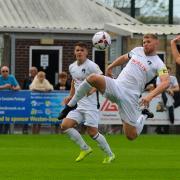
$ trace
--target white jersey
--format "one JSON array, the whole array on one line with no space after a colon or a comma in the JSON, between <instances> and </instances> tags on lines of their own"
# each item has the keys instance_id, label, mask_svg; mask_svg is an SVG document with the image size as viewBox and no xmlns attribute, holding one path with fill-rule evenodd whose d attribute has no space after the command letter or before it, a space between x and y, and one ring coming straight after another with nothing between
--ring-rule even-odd
<instances>
[{"instance_id":1,"label":"white jersey","mask_svg":"<svg viewBox=\"0 0 180 180\"><path fill-rule=\"evenodd\" d=\"M102 74L102 72L97 64L92 61L88 59L86 59L86 60L83 64L79 65L77 63L77 61L76 61L69 66L69 71L71 75L73 80L74 80L74 84L75 90L76 91L79 86L86 78L88 76L93 73L98 74ZM97 97L96 93L94 93L88 97L86 96L79 101L78 104L78 108L76 109L91 110L97 110Z\"/></svg>"},{"instance_id":2,"label":"white jersey","mask_svg":"<svg viewBox=\"0 0 180 180\"><path fill-rule=\"evenodd\" d=\"M147 56L145 55L143 47L135 47L129 54L130 59L129 61L125 67L119 75L117 79L117 82L120 82L122 86L128 89L133 90L134 93L140 95L144 90L146 83L147 83L151 80L158 74L160 74L167 73L167 69L165 65L162 60L158 57L158 55L151 56Z\"/></svg>"}]
</instances>

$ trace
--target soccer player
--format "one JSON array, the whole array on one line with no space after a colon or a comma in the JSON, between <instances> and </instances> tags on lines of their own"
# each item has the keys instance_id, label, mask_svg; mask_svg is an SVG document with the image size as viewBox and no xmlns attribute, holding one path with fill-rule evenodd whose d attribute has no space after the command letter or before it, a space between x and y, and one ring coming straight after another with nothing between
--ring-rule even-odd
<instances>
[{"instance_id":1,"label":"soccer player","mask_svg":"<svg viewBox=\"0 0 180 180\"><path fill-rule=\"evenodd\" d=\"M80 146L81 150L80 155L76 158L76 162L83 160L86 156L92 152L92 150L83 139L79 132L74 128L77 124L82 123L87 127L87 131L90 136L96 141L102 150L106 153L106 157L104 158L103 163L111 163L115 159L115 155L111 150L104 136L98 132L98 122L100 118L100 114L98 108L96 88L90 87L84 96L78 103L76 109L72 110L69 114L63 117L64 118L59 117L59 119L63 119L61 126L62 131L69 135L72 140ZM69 96L64 99L64 104L68 103L74 95L77 89L81 84L85 78L89 75L93 73L98 74L102 74L102 73L97 64L96 64L87 58L88 54L87 44L80 42L75 45L74 53L77 60L69 66L69 71L72 77L71 87Z\"/></svg>"},{"instance_id":2,"label":"soccer player","mask_svg":"<svg viewBox=\"0 0 180 180\"><path fill-rule=\"evenodd\" d=\"M173 56L176 62L176 63L180 64L180 54L177 48L177 45L176 45L179 40L180 43L180 35L175 38L171 40L171 48Z\"/></svg>"},{"instance_id":3,"label":"soccer player","mask_svg":"<svg viewBox=\"0 0 180 180\"><path fill-rule=\"evenodd\" d=\"M162 60L158 57L156 53L158 46L159 42L157 36L153 34L147 34L143 36L143 47L137 47L132 50L127 54L125 54L117 58L113 63L108 66L106 74L111 77L101 75L93 74L87 77L77 90L74 96L61 113L61 118L72 109L79 100L87 94L92 87L94 87L99 91L107 98L118 105L120 110L120 115L122 119L123 123L123 129L126 136L129 140L134 140L141 132L143 128L146 118L152 118L153 114L146 109L141 110L140 108L144 107L147 108L151 100L156 96L164 91L169 85L169 75L166 67ZM145 84L151 80L158 73L160 80L160 84L153 90L148 94L139 100L139 98L145 88ZM119 75L117 79L112 79L112 69L117 66L124 64L124 63L128 63Z\"/></svg>"}]
</instances>

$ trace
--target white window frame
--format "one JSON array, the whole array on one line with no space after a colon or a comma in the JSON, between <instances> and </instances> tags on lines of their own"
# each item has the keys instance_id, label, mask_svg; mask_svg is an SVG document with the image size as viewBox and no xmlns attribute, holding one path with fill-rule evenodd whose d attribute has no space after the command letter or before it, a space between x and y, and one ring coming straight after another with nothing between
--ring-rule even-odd
<instances>
[{"instance_id":1,"label":"white window frame","mask_svg":"<svg viewBox=\"0 0 180 180\"><path fill-rule=\"evenodd\" d=\"M32 51L35 50L58 50L59 52L59 68L58 66L59 71L58 73L62 72L62 62L63 64L62 59L63 47L61 46L30 46L29 51L29 68L33 67L32 66Z\"/></svg>"}]
</instances>

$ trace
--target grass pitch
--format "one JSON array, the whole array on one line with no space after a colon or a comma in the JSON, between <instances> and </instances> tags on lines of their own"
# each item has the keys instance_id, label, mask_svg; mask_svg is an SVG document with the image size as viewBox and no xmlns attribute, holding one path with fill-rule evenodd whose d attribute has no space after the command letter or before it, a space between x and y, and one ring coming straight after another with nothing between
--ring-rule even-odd
<instances>
[{"instance_id":1,"label":"grass pitch","mask_svg":"<svg viewBox=\"0 0 180 180\"><path fill-rule=\"evenodd\" d=\"M176 135L165 136L151 135L141 135L136 141L128 141L123 135L108 135L106 137L113 150L116 155L116 160L111 164L101 164L104 157L103 152L97 147L96 143L87 136L84 137L88 143L93 149L93 153L81 162L74 162L75 159L79 153L79 148L64 135L0 135L0 180L180 180L180 136Z\"/></svg>"}]
</instances>

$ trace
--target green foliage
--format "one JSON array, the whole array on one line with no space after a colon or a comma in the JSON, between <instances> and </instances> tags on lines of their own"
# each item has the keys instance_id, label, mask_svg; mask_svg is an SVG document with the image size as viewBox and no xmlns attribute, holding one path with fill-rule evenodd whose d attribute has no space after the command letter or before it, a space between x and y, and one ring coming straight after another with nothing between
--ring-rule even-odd
<instances>
[{"instance_id":1,"label":"green foliage","mask_svg":"<svg viewBox=\"0 0 180 180\"><path fill-rule=\"evenodd\" d=\"M111 164L102 164L103 157L103 153L97 146L93 140L86 136L84 137L88 143L93 148L94 152L81 162L77 163L74 161L79 152L79 148L74 144L64 135L0 135L0 153L1 157L0 170L0 179L3 180L76 180L180 180L180 145L179 136L171 135L173 136L157 136L141 135L136 141L129 141L122 135L110 135L106 137L116 155L116 160Z\"/></svg>"},{"instance_id":2,"label":"green foliage","mask_svg":"<svg viewBox=\"0 0 180 180\"><path fill-rule=\"evenodd\" d=\"M159 16L140 16L136 18L138 19L138 20L146 24L168 24L168 16L163 16L165 17Z\"/></svg>"}]
</instances>

